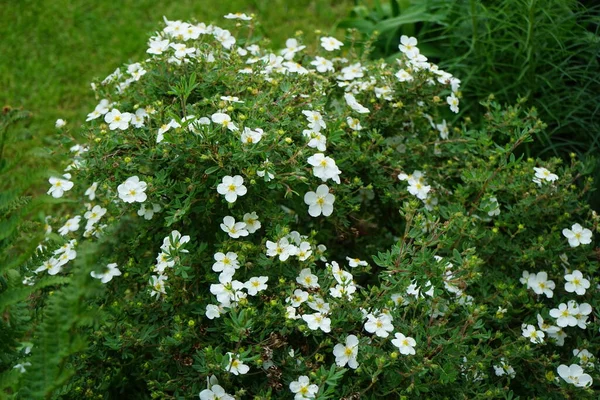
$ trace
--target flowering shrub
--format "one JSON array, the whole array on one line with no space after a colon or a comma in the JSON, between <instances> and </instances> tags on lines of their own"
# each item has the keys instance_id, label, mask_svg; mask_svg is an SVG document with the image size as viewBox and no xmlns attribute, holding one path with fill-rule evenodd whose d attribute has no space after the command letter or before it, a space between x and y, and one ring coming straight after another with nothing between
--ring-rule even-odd
<instances>
[{"instance_id":1,"label":"flowering shrub","mask_svg":"<svg viewBox=\"0 0 600 400\"><path fill-rule=\"evenodd\" d=\"M50 178L52 196L79 200L68 214L48 221L57 226L26 282L37 285L49 275L73 273L79 245L97 243L94 262L77 264L102 291L89 305L98 310L97 319L78 328L89 335L89 347L67 361L73 376L61 390L64 398L107 398L294 399L426 398L592 398L597 372L594 355L598 353L598 260L592 246L600 218L580 200L590 187L583 166L574 159L569 166L556 159L543 161L518 157L517 148L544 127L532 110L486 103L486 129L472 131L467 120L453 124L444 119L459 111L460 81L421 56L416 38L402 38L402 56L392 64L369 61L333 37L322 37L315 54L308 54L300 39L289 39L283 52L266 50L253 38L253 21L241 13L225 17L240 20L229 29L172 20L149 41L148 60L121 68L93 86L100 102L83 127L89 143L72 147L74 158L65 175Z\"/></svg>"}]
</instances>

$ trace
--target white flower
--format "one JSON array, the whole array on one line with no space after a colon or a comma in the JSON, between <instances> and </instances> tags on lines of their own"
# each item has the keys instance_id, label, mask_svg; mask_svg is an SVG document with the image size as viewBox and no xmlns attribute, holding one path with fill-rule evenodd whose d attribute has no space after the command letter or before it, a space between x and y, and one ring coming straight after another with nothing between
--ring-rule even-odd
<instances>
[{"instance_id":1,"label":"white flower","mask_svg":"<svg viewBox=\"0 0 600 400\"><path fill-rule=\"evenodd\" d=\"M309 377L302 375L304 376L299 376L297 381L293 381L289 384L289 388L291 392L295 394L294 400L314 399L319 389L319 387L315 384L310 384Z\"/></svg>"},{"instance_id":2,"label":"white flower","mask_svg":"<svg viewBox=\"0 0 600 400\"><path fill-rule=\"evenodd\" d=\"M556 369L561 378L567 382L572 384L578 387L587 387L591 386L593 382L592 378L589 374L585 374L582 367L576 364L573 364L569 366L562 364Z\"/></svg>"},{"instance_id":3,"label":"white flower","mask_svg":"<svg viewBox=\"0 0 600 400\"><path fill-rule=\"evenodd\" d=\"M181 248L184 244L188 243L191 239L189 235L182 236L180 232L174 229L170 234L163 239L163 243L161 246L161 250L165 251L170 253L173 249L183 253L189 253L189 251Z\"/></svg>"},{"instance_id":4,"label":"white flower","mask_svg":"<svg viewBox=\"0 0 600 400\"><path fill-rule=\"evenodd\" d=\"M141 203L147 200L147 196L145 193L147 186L146 182L140 181L138 176L132 176L124 182L118 186L118 193L120 199L127 203L139 202Z\"/></svg>"},{"instance_id":5,"label":"white flower","mask_svg":"<svg viewBox=\"0 0 600 400\"><path fill-rule=\"evenodd\" d=\"M88 196L89 200L92 201L95 199L96 195L96 191L98 186L98 182L94 182L85 192L84 195L87 196Z\"/></svg>"},{"instance_id":6,"label":"white flower","mask_svg":"<svg viewBox=\"0 0 600 400\"><path fill-rule=\"evenodd\" d=\"M286 297L286 302L290 302L292 307L298 307L303 303L308 300L309 294L309 293L300 289L296 289L293 294L293 295L287 298Z\"/></svg>"},{"instance_id":7,"label":"white flower","mask_svg":"<svg viewBox=\"0 0 600 400\"><path fill-rule=\"evenodd\" d=\"M64 192L68 191L74 187L74 183L70 181L71 175L69 174L62 175L65 179L53 177L49 178L49 183L51 184L51 188L48 190L47 194L51 194L55 198L59 198L63 196Z\"/></svg>"},{"instance_id":8,"label":"white flower","mask_svg":"<svg viewBox=\"0 0 600 400\"><path fill-rule=\"evenodd\" d=\"M299 246L298 247L297 256L300 261L304 261L308 259L312 253L312 248L309 242L301 242Z\"/></svg>"},{"instance_id":9,"label":"white flower","mask_svg":"<svg viewBox=\"0 0 600 400\"><path fill-rule=\"evenodd\" d=\"M265 283L269 280L267 276L262 276L258 277L251 277L248 281L244 283L244 286L247 290L249 295L254 296L259 292L265 290L269 286Z\"/></svg>"},{"instance_id":10,"label":"white flower","mask_svg":"<svg viewBox=\"0 0 600 400\"><path fill-rule=\"evenodd\" d=\"M335 71L332 62L322 57L318 56L316 56L315 60L310 63L311 65L315 66L317 71L322 73L329 72L333 72Z\"/></svg>"},{"instance_id":11,"label":"white flower","mask_svg":"<svg viewBox=\"0 0 600 400\"><path fill-rule=\"evenodd\" d=\"M595 359L594 355L587 350L586 349L578 350L580 349L575 349L574 348L573 353L574 356L579 358L580 360L580 365L583 367L587 367L591 368L595 367L593 362Z\"/></svg>"},{"instance_id":12,"label":"white flower","mask_svg":"<svg viewBox=\"0 0 600 400\"><path fill-rule=\"evenodd\" d=\"M582 273L578 270L574 270L571 274L566 274L563 278L567 281L565 284L565 290L570 293L574 292L578 295L584 295L586 291L590 286L590 281L583 277Z\"/></svg>"},{"instance_id":13,"label":"white flower","mask_svg":"<svg viewBox=\"0 0 600 400\"><path fill-rule=\"evenodd\" d=\"M400 40L401 44L399 46L399 50L404 53L411 58L412 58L417 54L419 53L419 49L416 47L418 42L417 43L417 39L413 37L409 37L405 35L402 35Z\"/></svg>"},{"instance_id":14,"label":"white flower","mask_svg":"<svg viewBox=\"0 0 600 400\"><path fill-rule=\"evenodd\" d=\"M356 78L362 78L364 75L363 68L360 63L356 63L349 66L345 67L340 71L342 75L337 78L338 79L346 81L352 80Z\"/></svg>"},{"instance_id":15,"label":"white flower","mask_svg":"<svg viewBox=\"0 0 600 400\"><path fill-rule=\"evenodd\" d=\"M436 124L435 126L438 131L440 135L440 138L444 140L448 139L449 131L445 118L442 123L443 124Z\"/></svg>"},{"instance_id":16,"label":"white flower","mask_svg":"<svg viewBox=\"0 0 600 400\"><path fill-rule=\"evenodd\" d=\"M309 329L314 330L321 329L323 332L328 333L331 331L331 319L318 312L313 314L306 314L302 315L302 319L307 322Z\"/></svg>"},{"instance_id":17,"label":"white flower","mask_svg":"<svg viewBox=\"0 0 600 400\"><path fill-rule=\"evenodd\" d=\"M78 230L79 229L79 225L81 218L82 217L78 215L66 221L65 225L61 227L58 231L59 234L63 236L70 232L74 232Z\"/></svg>"},{"instance_id":18,"label":"white flower","mask_svg":"<svg viewBox=\"0 0 600 400\"><path fill-rule=\"evenodd\" d=\"M381 313L376 316L372 314L367 314L367 321L364 326L365 330L370 333L375 333L376 336L383 337L388 337L389 333L393 331L392 318L387 314Z\"/></svg>"},{"instance_id":19,"label":"white flower","mask_svg":"<svg viewBox=\"0 0 600 400\"><path fill-rule=\"evenodd\" d=\"M357 356L358 352L358 346L359 342L358 338L354 335L349 335L346 339L345 344L338 344L334 346L333 353L336 358L335 361L339 367L344 367L347 363L350 368L354 369L358 368Z\"/></svg>"},{"instance_id":20,"label":"white flower","mask_svg":"<svg viewBox=\"0 0 600 400\"><path fill-rule=\"evenodd\" d=\"M567 238L570 246L575 248L581 244L587 244L591 243L592 233L588 228L582 228L581 224L575 223L577 224L572 225L571 229L566 229L566 228L562 230L562 234Z\"/></svg>"},{"instance_id":21,"label":"white flower","mask_svg":"<svg viewBox=\"0 0 600 400\"><path fill-rule=\"evenodd\" d=\"M164 139L164 133L165 133L171 129L175 129L181 127L181 126L178 122L173 119L172 118L170 122L169 123L161 125L161 126L158 131L157 138L157 143L161 143Z\"/></svg>"},{"instance_id":22,"label":"white flower","mask_svg":"<svg viewBox=\"0 0 600 400\"><path fill-rule=\"evenodd\" d=\"M403 69L400 69L395 75L399 82L406 82L411 81L414 79L412 75L410 73Z\"/></svg>"},{"instance_id":23,"label":"white flower","mask_svg":"<svg viewBox=\"0 0 600 400\"><path fill-rule=\"evenodd\" d=\"M559 179L557 175L552 173L548 170L546 168L540 167L534 167L535 174L535 178L533 178L533 182L540 184L541 184L542 180L549 182L553 182Z\"/></svg>"},{"instance_id":24,"label":"white flower","mask_svg":"<svg viewBox=\"0 0 600 400\"><path fill-rule=\"evenodd\" d=\"M308 300L307 304L310 308L324 315L326 315L330 313L330 304L324 301L324 299L318 295L313 295L313 297L312 301Z\"/></svg>"},{"instance_id":25,"label":"white flower","mask_svg":"<svg viewBox=\"0 0 600 400\"><path fill-rule=\"evenodd\" d=\"M496 376L500 376L507 375L512 378L515 378L516 374L514 369L513 368L513 367L506 363L505 359L501 357L500 365L493 365L493 367L495 371Z\"/></svg>"},{"instance_id":26,"label":"white flower","mask_svg":"<svg viewBox=\"0 0 600 400\"><path fill-rule=\"evenodd\" d=\"M267 250L266 255L270 257L278 256L280 261L286 261L289 257L297 254L298 249L295 245L290 244L287 238L280 238L276 243L271 241L267 240L266 244Z\"/></svg>"},{"instance_id":27,"label":"white flower","mask_svg":"<svg viewBox=\"0 0 600 400\"><path fill-rule=\"evenodd\" d=\"M573 315L577 320L577 326L582 329L586 329L588 323L587 320L588 316L592 313L592 309L591 305L587 303L584 303L577 305L576 301L570 300L568 304L569 308L574 308Z\"/></svg>"},{"instance_id":28,"label":"white flower","mask_svg":"<svg viewBox=\"0 0 600 400\"><path fill-rule=\"evenodd\" d=\"M326 151L326 143L327 141L326 136L319 132L315 132L311 130L304 130L303 135L310 138L310 139L307 145L312 148L316 148L320 151Z\"/></svg>"},{"instance_id":29,"label":"white flower","mask_svg":"<svg viewBox=\"0 0 600 400\"><path fill-rule=\"evenodd\" d=\"M348 105L351 108L355 111L359 113L369 113L370 111L369 109L358 103L355 97L350 93L345 93L344 97Z\"/></svg>"},{"instance_id":30,"label":"white flower","mask_svg":"<svg viewBox=\"0 0 600 400\"><path fill-rule=\"evenodd\" d=\"M545 294L547 298L553 298L553 290L555 287L554 281L548 279L546 272L540 272L536 274L535 273L529 274L527 284L537 295Z\"/></svg>"},{"instance_id":31,"label":"white flower","mask_svg":"<svg viewBox=\"0 0 600 400\"><path fill-rule=\"evenodd\" d=\"M318 133L321 129L326 129L326 124L322 116L319 112L315 111L307 110L303 110L302 112L306 117L309 125L308 125L311 130Z\"/></svg>"},{"instance_id":32,"label":"white flower","mask_svg":"<svg viewBox=\"0 0 600 400\"><path fill-rule=\"evenodd\" d=\"M458 113L459 111L458 104L459 106L459 100L455 95L454 93L450 93L452 94L446 98L447 102L450 106L450 110L455 113Z\"/></svg>"},{"instance_id":33,"label":"white flower","mask_svg":"<svg viewBox=\"0 0 600 400\"><path fill-rule=\"evenodd\" d=\"M192 56L196 52L196 48L187 47L185 44L181 43L171 43L169 46L175 50L174 56L178 59L183 59L187 56Z\"/></svg>"},{"instance_id":34,"label":"white flower","mask_svg":"<svg viewBox=\"0 0 600 400\"><path fill-rule=\"evenodd\" d=\"M222 313L222 307L215 305L211 304L207 304L205 314L207 318L213 320L211 319L219 318Z\"/></svg>"},{"instance_id":35,"label":"white flower","mask_svg":"<svg viewBox=\"0 0 600 400\"><path fill-rule=\"evenodd\" d=\"M341 172L332 158L326 156L322 153L317 153L308 158L308 162L313 168L313 175L316 177L321 178L324 183L329 179L330 179L339 184L340 182L339 175Z\"/></svg>"},{"instance_id":36,"label":"white flower","mask_svg":"<svg viewBox=\"0 0 600 400\"><path fill-rule=\"evenodd\" d=\"M101 218L101 217L105 215L107 211L107 209L102 207L99 205L95 205L91 210L86 212L83 216L88 220L88 224L94 224L98 222Z\"/></svg>"},{"instance_id":37,"label":"white flower","mask_svg":"<svg viewBox=\"0 0 600 400\"><path fill-rule=\"evenodd\" d=\"M244 214L243 219L244 223L246 223L246 229L247 229L249 233L254 233L259 229L261 228L261 224L259 220L258 221L258 216L256 212L251 212L253 213L248 213Z\"/></svg>"},{"instance_id":38,"label":"white flower","mask_svg":"<svg viewBox=\"0 0 600 400\"><path fill-rule=\"evenodd\" d=\"M158 39L150 40L149 43L149 48L147 49L147 53L152 54L159 55L166 51L169 47L170 43L168 39L160 40L160 38Z\"/></svg>"},{"instance_id":39,"label":"white flower","mask_svg":"<svg viewBox=\"0 0 600 400\"><path fill-rule=\"evenodd\" d=\"M224 113L214 113L211 117L212 122L219 124L225 127L231 131L238 131L239 129L232 121L230 116Z\"/></svg>"},{"instance_id":40,"label":"white flower","mask_svg":"<svg viewBox=\"0 0 600 400\"><path fill-rule=\"evenodd\" d=\"M34 271L36 274L39 273L43 271L47 271L49 275L55 275L59 273L62 269L63 264L65 263L59 263L59 260L53 257L51 257L51 258L47 260L39 267Z\"/></svg>"},{"instance_id":41,"label":"white flower","mask_svg":"<svg viewBox=\"0 0 600 400\"><path fill-rule=\"evenodd\" d=\"M296 53L304 49L307 46L299 45L297 40L293 38L291 38L286 40L286 48L281 51L281 55L285 58L283 59L289 60L293 59Z\"/></svg>"},{"instance_id":42,"label":"white flower","mask_svg":"<svg viewBox=\"0 0 600 400\"><path fill-rule=\"evenodd\" d=\"M217 252L213 256L216 262L212 266L212 270L216 272L223 272L228 274L233 275L236 269L239 269L240 265L238 259L237 261L238 255L234 252L228 252L225 254L221 252Z\"/></svg>"},{"instance_id":43,"label":"white flower","mask_svg":"<svg viewBox=\"0 0 600 400\"><path fill-rule=\"evenodd\" d=\"M13 369L17 369L20 373L24 373L26 372L26 368L24 367L28 367L32 365L30 362L22 362L24 363L19 363L14 366Z\"/></svg>"},{"instance_id":44,"label":"white flower","mask_svg":"<svg viewBox=\"0 0 600 400\"><path fill-rule=\"evenodd\" d=\"M578 311L577 306L570 303L568 306L564 303L560 303L558 308L551 309L549 313L551 317L552 317L558 320L556 322L559 327L573 326L577 326L577 319L575 315Z\"/></svg>"},{"instance_id":45,"label":"white flower","mask_svg":"<svg viewBox=\"0 0 600 400\"><path fill-rule=\"evenodd\" d=\"M235 238L243 237L248 236L249 232L246 229L246 224L242 222L238 222L236 223L234 218L230 216L223 217L223 223L219 225L223 231L227 233L230 237Z\"/></svg>"},{"instance_id":46,"label":"white flower","mask_svg":"<svg viewBox=\"0 0 600 400\"><path fill-rule=\"evenodd\" d=\"M141 206L137 213L139 216L143 216L145 220L150 220L153 218L154 214L160 211L161 209L160 205L155 203L152 203L151 207L147 208L145 204L141 204Z\"/></svg>"},{"instance_id":47,"label":"white flower","mask_svg":"<svg viewBox=\"0 0 600 400\"><path fill-rule=\"evenodd\" d=\"M251 128L245 127L243 132L241 136L241 139L242 143L250 144L254 144L258 143L261 139L264 133L262 129L258 128L254 130L249 129Z\"/></svg>"},{"instance_id":48,"label":"white flower","mask_svg":"<svg viewBox=\"0 0 600 400\"><path fill-rule=\"evenodd\" d=\"M320 287L318 283L318 278L316 275L312 274L311 270L308 268L304 268L306 269L302 269L299 275L296 279L297 282L301 285L307 288L313 288L315 289Z\"/></svg>"},{"instance_id":49,"label":"white flower","mask_svg":"<svg viewBox=\"0 0 600 400\"><path fill-rule=\"evenodd\" d=\"M239 174L234 176L226 176L222 178L222 183L217 186L217 190L219 194L224 195L227 202L232 203L236 201L238 196L244 196L247 192L247 188L243 184L244 180Z\"/></svg>"},{"instance_id":50,"label":"white flower","mask_svg":"<svg viewBox=\"0 0 600 400\"><path fill-rule=\"evenodd\" d=\"M224 48L229 49L236 43L236 39L231 34L228 30L223 29L216 27L215 27L213 31L213 35L217 41L219 41Z\"/></svg>"},{"instance_id":51,"label":"white flower","mask_svg":"<svg viewBox=\"0 0 600 400\"><path fill-rule=\"evenodd\" d=\"M351 116L347 117L347 125L353 130L358 131L362 130L362 127L359 120L351 117L349 117Z\"/></svg>"},{"instance_id":52,"label":"white flower","mask_svg":"<svg viewBox=\"0 0 600 400\"><path fill-rule=\"evenodd\" d=\"M291 319L296 320L301 318L301 316L297 315L296 314L296 310L295 308L291 306L287 306L286 309L285 317L288 319Z\"/></svg>"},{"instance_id":53,"label":"white flower","mask_svg":"<svg viewBox=\"0 0 600 400\"><path fill-rule=\"evenodd\" d=\"M409 185L407 189L413 195L422 200L426 199L432 187L424 184L422 180L409 179Z\"/></svg>"},{"instance_id":54,"label":"white flower","mask_svg":"<svg viewBox=\"0 0 600 400\"><path fill-rule=\"evenodd\" d=\"M165 281L168 279L167 276L158 274L160 275L152 275L150 280L150 284L152 288L151 293L151 297L155 295L158 299L161 295L166 295L166 288Z\"/></svg>"},{"instance_id":55,"label":"white flower","mask_svg":"<svg viewBox=\"0 0 600 400\"><path fill-rule=\"evenodd\" d=\"M484 209L490 217L499 215L501 211L500 206L496 197L490 197L481 203Z\"/></svg>"},{"instance_id":56,"label":"white flower","mask_svg":"<svg viewBox=\"0 0 600 400\"><path fill-rule=\"evenodd\" d=\"M241 375L245 374L249 371L249 367L239 360L239 355L235 355L228 351L227 355L229 358L229 363L225 370L235 375Z\"/></svg>"},{"instance_id":57,"label":"white flower","mask_svg":"<svg viewBox=\"0 0 600 400\"><path fill-rule=\"evenodd\" d=\"M247 20L252 20L252 17L247 15L243 13L238 13L230 13L224 16L224 18L229 19L237 19L244 20L249 21Z\"/></svg>"},{"instance_id":58,"label":"white flower","mask_svg":"<svg viewBox=\"0 0 600 400\"><path fill-rule=\"evenodd\" d=\"M102 283L106 283L110 281L111 281L114 276L120 276L121 272L118 268L116 263L111 263L106 266L105 270L101 273L96 273L95 271L91 271L90 274L93 278L100 279Z\"/></svg>"},{"instance_id":59,"label":"white flower","mask_svg":"<svg viewBox=\"0 0 600 400\"><path fill-rule=\"evenodd\" d=\"M66 121L62 119L57 119L55 123L55 127L59 129L64 127L66 125Z\"/></svg>"},{"instance_id":60,"label":"white flower","mask_svg":"<svg viewBox=\"0 0 600 400\"><path fill-rule=\"evenodd\" d=\"M363 261L357 258L353 258L347 257L346 258L349 263L349 266L353 268L360 266L366 266L369 264L365 261Z\"/></svg>"},{"instance_id":61,"label":"white flower","mask_svg":"<svg viewBox=\"0 0 600 400\"><path fill-rule=\"evenodd\" d=\"M333 204L335 200L335 195L330 194L328 186L322 183L316 190L316 192L307 192L304 196L304 201L309 207L308 212L312 217L316 217L322 214L325 216L330 216L333 211Z\"/></svg>"},{"instance_id":62,"label":"white flower","mask_svg":"<svg viewBox=\"0 0 600 400\"><path fill-rule=\"evenodd\" d=\"M330 51L339 50L343 45L343 43L333 37L322 37L321 39L320 37L321 45L326 51Z\"/></svg>"},{"instance_id":63,"label":"white flower","mask_svg":"<svg viewBox=\"0 0 600 400\"><path fill-rule=\"evenodd\" d=\"M522 336L529 338L531 342L535 344L539 343L543 343L544 341L543 339L545 336L544 332L540 330L536 330L535 326L528 324L523 324L522 327Z\"/></svg>"},{"instance_id":64,"label":"white flower","mask_svg":"<svg viewBox=\"0 0 600 400\"><path fill-rule=\"evenodd\" d=\"M235 400L235 398L225 392L224 388L217 384L210 386L210 389L205 389L199 394L200 400Z\"/></svg>"},{"instance_id":65,"label":"white flower","mask_svg":"<svg viewBox=\"0 0 600 400\"><path fill-rule=\"evenodd\" d=\"M106 113L104 118L105 122L109 124L109 129L114 130L118 129L123 130L127 129L132 118L132 113L122 113L116 109L112 109L110 112Z\"/></svg>"},{"instance_id":66,"label":"white flower","mask_svg":"<svg viewBox=\"0 0 600 400\"><path fill-rule=\"evenodd\" d=\"M398 348L401 354L406 355L413 355L416 353L414 347L416 346L416 342L413 337L408 337L401 333L395 333L395 339L391 340L392 344Z\"/></svg>"}]
</instances>

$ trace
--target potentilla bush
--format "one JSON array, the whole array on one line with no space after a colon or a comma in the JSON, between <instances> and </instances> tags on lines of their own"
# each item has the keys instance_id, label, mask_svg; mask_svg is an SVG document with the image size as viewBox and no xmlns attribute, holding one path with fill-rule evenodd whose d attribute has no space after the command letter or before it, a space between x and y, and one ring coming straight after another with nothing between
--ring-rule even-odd
<instances>
[{"instance_id":1,"label":"potentilla bush","mask_svg":"<svg viewBox=\"0 0 600 400\"><path fill-rule=\"evenodd\" d=\"M69 275L82 268L101 294L88 301L101 317L77 328L88 336L88 348L65 361L72 376L59 391L61 398L260 399L457 398L594 398L598 349L598 256L592 243L600 218L581 200L591 185L584 166L574 159L568 166L558 159L536 160L516 156L516 149L545 127L534 111L486 102L485 130L471 130L468 119L451 126L444 118L459 108L460 80L430 63L419 53L417 39L402 37L402 57L391 64L371 61L334 37L322 37L310 54L300 36L288 40L283 51L268 50L253 35L254 23L249 16L229 14L228 28L172 20L149 41L146 61L128 64L92 85L100 102L83 124L88 143L73 146L74 158L64 175L51 177L49 195L74 200L68 214L48 219L49 240L25 282L37 285L51 275ZM98 244L92 263L77 263L78 249L86 243Z\"/></svg>"}]
</instances>

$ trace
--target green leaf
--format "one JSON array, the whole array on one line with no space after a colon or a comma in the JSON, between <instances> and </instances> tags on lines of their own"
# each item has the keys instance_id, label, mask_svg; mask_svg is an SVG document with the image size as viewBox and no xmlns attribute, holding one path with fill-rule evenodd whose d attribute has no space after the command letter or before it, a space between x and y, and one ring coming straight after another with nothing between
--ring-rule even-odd
<instances>
[{"instance_id":1,"label":"green leaf","mask_svg":"<svg viewBox=\"0 0 600 400\"><path fill-rule=\"evenodd\" d=\"M217 171L222 167L218 166L214 166L206 169L204 173L207 175L209 175Z\"/></svg>"},{"instance_id":2,"label":"green leaf","mask_svg":"<svg viewBox=\"0 0 600 400\"><path fill-rule=\"evenodd\" d=\"M392 18L384 20L380 22L375 25L375 29L381 32L385 32L391 30L396 29L402 25L414 23L419 22L440 22L443 18L439 15L432 14L425 11L425 6L415 9L410 9L405 12L397 17Z\"/></svg>"},{"instance_id":3,"label":"green leaf","mask_svg":"<svg viewBox=\"0 0 600 400\"><path fill-rule=\"evenodd\" d=\"M364 34L371 34L375 29L375 24L370 21L362 19L346 19L338 22L337 28L354 28Z\"/></svg>"}]
</instances>

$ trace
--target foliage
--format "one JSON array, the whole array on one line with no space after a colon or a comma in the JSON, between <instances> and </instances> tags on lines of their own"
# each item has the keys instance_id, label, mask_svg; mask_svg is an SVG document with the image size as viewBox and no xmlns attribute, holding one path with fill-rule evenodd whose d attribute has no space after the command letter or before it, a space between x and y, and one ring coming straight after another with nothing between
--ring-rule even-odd
<instances>
[{"instance_id":1,"label":"foliage","mask_svg":"<svg viewBox=\"0 0 600 400\"><path fill-rule=\"evenodd\" d=\"M385 2L375 1L371 12L364 2L358 2L350 17L341 22L340 26L356 28L367 37L379 31L375 57L396 57L399 51L396 45L401 35L418 36L422 53L445 69L451 70L463 79L462 96L468 105L462 110L470 113L476 123L483 111L477 104L492 93L500 103L510 103L518 96L527 98L527 105L537 107L541 119L548 123L548 129L540 132L535 144L526 147L527 154L552 155L568 158L570 151L581 155L596 155L600 149L600 128L598 116L600 112L600 81L598 77L600 46L599 26L600 8L596 5L588 5L572 0L555 1L539 0L508 0L490 3L477 0L454 2L432 0L426 1L404 1L390 0L389 5ZM600 203L592 198L592 204L598 208ZM596 176L600 167L599 163L596 168Z\"/></svg>"},{"instance_id":2,"label":"foliage","mask_svg":"<svg viewBox=\"0 0 600 400\"><path fill-rule=\"evenodd\" d=\"M8 107L4 107L0 115L0 316L0 391L11 387L17 380L18 372L12 367L26 356L27 343L20 342L30 327L30 317L26 300L34 290L21 284L21 266L33 255L36 244L30 243L33 237L40 237L40 225L25 220L25 216L35 210L36 204L25 192L29 187L22 183L20 185L14 184L14 175L20 172L18 168L22 154L11 153L9 158L8 147L22 139L13 133L16 125L29 118L29 112Z\"/></svg>"},{"instance_id":3,"label":"foliage","mask_svg":"<svg viewBox=\"0 0 600 400\"><path fill-rule=\"evenodd\" d=\"M82 129L87 143L69 147L74 154L68 176L50 178L52 196L72 199L71 208L47 221L58 228L38 263L29 267L35 289L58 276L72 281L58 293L42 295L44 317L36 332L32 362L17 386L16 398L182 399L224 390L237 398L315 398L324 399L429 397L434 398L594 398L594 384L577 386L557 377L563 366L579 363L597 382L597 368L572 355L575 348L598 354L598 260L586 235L598 232L599 217L581 199L590 190L589 165L555 158L544 161L518 156L517 150L545 128L535 110L520 103L506 109L485 101L484 127L476 128L467 118L447 125L448 107L458 113L458 81L452 75L405 53L390 65L361 55L326 36L317 52L303 51L301 34L286 43L287 61L253 37L254 21L228 22L231 32L212 26L171 21L150 40L148 60L126 65L93 85L100 102ZM581 271L591 286L580 295L565 287L565 271ZM569 302L578 326L555 327L554 309ZM538 314L549 324L534 329L541 343L523 335L522 324L538 327ZM576 222L588 229L575 240L569 230Z\"/></svg>"}]
</instances>

